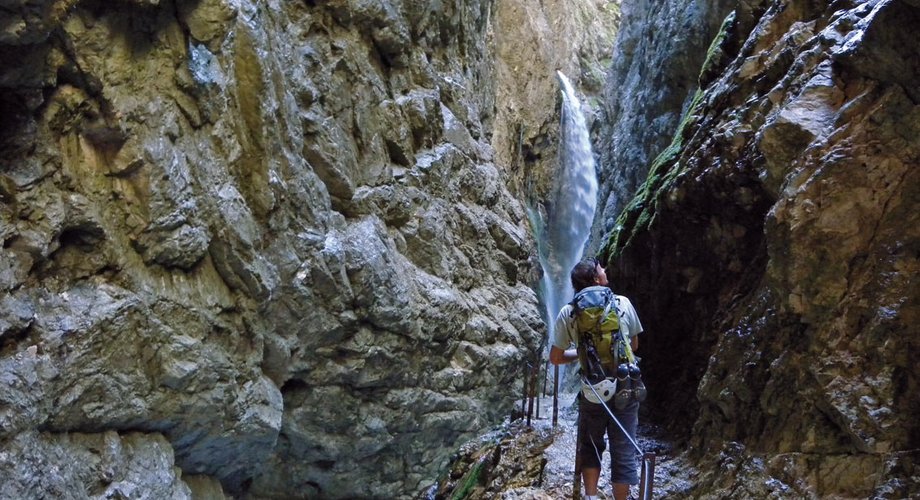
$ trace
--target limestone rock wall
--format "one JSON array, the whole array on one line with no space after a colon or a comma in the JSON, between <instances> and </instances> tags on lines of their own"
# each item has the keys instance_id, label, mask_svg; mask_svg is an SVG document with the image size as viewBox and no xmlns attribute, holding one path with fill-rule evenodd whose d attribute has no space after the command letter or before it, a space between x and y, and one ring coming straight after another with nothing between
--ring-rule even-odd
<instances>
[{"instance_id":1,"label":"limestone rock wall","mask_svg":"<svg viewBox=\"0 0 920 500\"><path fill-rule=\"evenodd\" d=\"M691 461L702 473L693 484L670 490L675 497L907 498L917 496L918 396L916 324L920 310L917 276L920 265L920 183L918 163L920 117L916 34L920 26L920 3L901 0L830 2L782 0L755 7L756 24L728 20L701 75L702 91L692 96L671 143L648 174L648 181L618 221L623 228L609 233L604 253L612 259L612 282L633 299L649 334L641 348L650 395L648 409L682 436Z\"/></svg>"},{"instance_id":2,"label":"limestone rock wall","mask_svg":"<svg viewBox=\"0 0 920 500\"><path fill-rule=\"evenodd\" d=\"M513 190L535 206L552 197L553 178L558 166L560 85L555 72L562 71L582 96L583 106L590 128L597 130L601 123L597 118L601 105L600 98L612 54L612 48L620 21L620 1L582 0L562 2L542 2L535 0L504 0L496 3L496 103L495 133L493 140L497 164L508 165Z\"/></svg>"},{"instance_id":3,"label":"limestone rock wall","mask_svg":"<svg viewBox=\"0 0 920 500\"><path fill-rule=\"evenodd\" d=\"M666 147L691 97L699 86L698 78L710 41L718 31L722 19L731 9L750 10L742 2L723 0L625 0L622 4L622 19L603 93L599 136L596 141L599 177L601 181L598 208L595 218L595 240L614 228L617 217L645 180L649 166L660 151Z\"/></svg>"},{"instance_id":4,"label":"limestone rock wall","mask_svg":"<svg viewBox=\"0 0 920 500\"><path fill-rule=\"evenodd\" d=\"M145 495L158 498L218 496L340 498L409 496L434 477L455 445L507 416L519 395L522 362L532 357L544 332L531 283L536 280L535 253L522 205L513 191L508 127L535 129L554 124L552 73L539 76L542 87L513 101L522 112L501 107L540 73L534 65L523 76L514 71L556 47L528 45L518 30L531 15L565 27L554 39L581 47L571 10L544 11L539 2L429 2L185 0L12 0L0 8L0 408L0 496L29 497L68 491L93 497ZM581 10L599 7L600 2L579 2Z\"/></svg>"}]
</instances>

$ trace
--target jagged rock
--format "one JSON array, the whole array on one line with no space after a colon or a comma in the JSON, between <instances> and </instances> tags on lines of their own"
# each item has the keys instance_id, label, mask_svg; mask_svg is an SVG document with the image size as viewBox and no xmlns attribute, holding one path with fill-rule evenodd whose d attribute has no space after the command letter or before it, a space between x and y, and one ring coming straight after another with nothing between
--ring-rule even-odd
<instances>
[{"instance_id":1,"label":"jagged rock","mask_svg":"<svg viewBox=\"0 0 920 500\"><path fill-rule=\"evenodd\" d=\"M685 459L702 472L692 487L673 491L675 497L866 497L903 498L916 496L916 424L910 415L916 406L917 366L911 346L917 313L918 219L917 137L916 68L900 61L916 58L916 46L906 41L917 30L920 10L907 2L873 1L835 4L795 1L761 3L763 15L755 24L742 22L733 28L741 41L728 51L722 72L693 98L668 150L653 163L646 185L617 221L604 249L615 263L609 269L613 283L633 300L650 335L643 343L643 368L654 409L689 444ZM750 8L745 1L736 3L739 14Z\"/></svg>"},{"instance_id":2,"label":"jagged rock","mask_svg":"<svg viewBox=\"0 0 920 500\"><path fill-rule=\"evenodd\" d=\"M507 416L519 392L522 363L533 357L545 331L534 291L533 244L518 190L524 173L509 173L512 126L544 131L555 122L557 90L548 61L538 86L513 104L540 117L533 125L518 113L496 115L523 82L520 75L497 70L494 34L533 13L547 17L538 1L520 0L516 14L504 3L322 2L149 0L101 2L6 1L0 17L0 216L0 376L10 384L0 391L2 438L8 443L36 443L34 462L25 446L4 447L12 484L27 484L41 463L55 463L63 470L59 487L92 495L292 497L406 497L433 478L454 446ZM95 452L98 442L150 444L150 455L113 454L105 459L151 475L157 486L129 473L108 485L104 473L71 461ZM563 30L551 45L574 49L580 24L600 1L557 10ZM525 30L501 38L501 53L525 62L556 51L522 43ZM590 47L581 49L580 60L593 60Z\"/></svg>"},{"instance_id":3,"label":"jagged rock","mask_svg":"<svg viewBox=\"0 0 920 500\"><path fill-rule=\"evenodd\" d=\"M463 444L451 459L450 468L427 493L427 498L438 500L450 498L494 498L532 500L553 498L535 488L540 485L546 460L543 453L557 435L557 430L543 426L535 428L526 426L522 419L496 429L478 440Z\"/></svg>"},{"instance_id":4,"label":"jagged rock","mask_svg":"<svg viewBox=\"0 0 920 500\"><path fill-rule=\"evenodd\" d=\"M18 433L33 428L39 423L47 419L53 408L49 396L51 381L60 375L48 355L38 355L37 348L31 347L23 352L11 357L4 358L0 364L0 379L3 383L0 393L0 402L4 410L0 414L0 439L8 439Z\"/></svg>"},{"instance_id":5,"label":"jagged rock","mask_svg":"<svg viewBox=\"0 0 920 500\"><path fill-rule=\"evenodd\" d=\"M514 185L527 194L528 201L535 204L548 198L559 167L558 145L560 141L558 108L560 101L560 84L555 72L562 71L585 96L582 100L589 127L593 122L605 76L610 64L610 49L619 25L621 3L596 0L549 3L526 0L497 1L493 10L496 60L496 83L495 108L492 143L495 151L495 163L507 170ZM456 116L464 116L453 107Z\"/></svg>"},{"instance_id":6,"label":"jagged rock","mask_svg":"<svg viewBox=\"0 0 920 500\"><path fill-rule=\"evenodd\" d=\"M32 432L25 432L4 441L4 450L0 455L0 494L7 498L37 498L51 495L62 498L120 497L124 498L145 497L184 499L193 498L191 489L181 480L181 472L174 464L172 450L168 441L161 434L145 434L134 432L121 435L113 431L96 434L64 434L56 435Z\"/></svg>"},{"instance_id":7,"label":"jagged rock","mask_svg":"<svg viewBox=\"0 0 920 500\"><path fill-rule=\"evenodd\" d=\"M0 298L0 338L10 335L15 335L25 330L32 322L34 315L34 310L31 304L27 301L7 293Z\"/></svg>"},{"instance_id":8,"label":"jagged rock","mask_svg":"<svg viewBox=\"0 0 920 500\"><path fill-rule=\"evenodd\" d=\"M742 12L748 10L741 5L757 2L717 2L706 0L679 0L669 1L640 0L623 2L621 28L615 44L609 76L605 82L602 114L607 120L601 120L599 137L596 142L599 178L604 180L599 187L599 200L592 240L598 240L615 228L618 215L640 188L654 159L668 144L697 87L701 69L707 58L707 47L719 31L723 19L737 4ZM739 14L735 29L742 31L752 23L750 14ZM738 43L728 38L718 50L729 50Z\"/></svg>"}]
</instances>

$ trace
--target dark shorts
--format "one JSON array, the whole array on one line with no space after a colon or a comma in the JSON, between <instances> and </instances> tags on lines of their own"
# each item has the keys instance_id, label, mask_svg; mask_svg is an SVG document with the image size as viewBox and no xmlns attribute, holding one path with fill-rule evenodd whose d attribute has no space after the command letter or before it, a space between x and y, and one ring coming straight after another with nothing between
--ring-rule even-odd
<instances>
[{"instance_id":1,"label":"dark shorts","mask_svg":"<svg viewBox=\"0 0 920 500\"><path fill-rule=\"evenodd\" d=\"M604 436L606 433L611 443L611 477L613 483L638 484L638 456L635 448L620 428L610 417L603 405L590 402L579 396L579 433L581 440L579 447L583 468L601 468L600 458L605 448ZM638 422L639 402L634 400L622 410L615 409L612 400L607 403L618 420L634 439Z\"/></svg>"}]
</instances>

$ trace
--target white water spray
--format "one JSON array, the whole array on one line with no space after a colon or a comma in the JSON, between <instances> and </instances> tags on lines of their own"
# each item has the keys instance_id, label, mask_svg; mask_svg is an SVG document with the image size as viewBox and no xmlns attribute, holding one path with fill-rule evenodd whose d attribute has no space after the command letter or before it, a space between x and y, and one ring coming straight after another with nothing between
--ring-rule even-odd
<instances>
[{"instance_id":1,"label":"white water spray","mask_svg":"<svg viewBox=\"0 0 920 500\"><path fill-rule=\"evenodd\" d=\"M570 271L582 257L583 250L588 239L597 201L597 175L585 118L579 101L571 84L564 74L557 72L562 90L561 142L559 156L559 171L551 198L545 205L546 215L545 220L532 212L531 219L538 219L535 228L540 258L544 271L541 287L550 338L553 334L555 317L562 306L571 299L573 291L570 281Z\"/></svg>"}]
</instances>

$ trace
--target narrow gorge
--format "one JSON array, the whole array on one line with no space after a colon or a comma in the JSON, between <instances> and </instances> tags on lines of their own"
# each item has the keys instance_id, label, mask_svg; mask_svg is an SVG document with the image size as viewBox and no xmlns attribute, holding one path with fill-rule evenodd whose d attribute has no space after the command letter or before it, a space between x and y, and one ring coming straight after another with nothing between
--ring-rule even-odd
<instances>
[{"instance_id":1,"label":"narrow gorge","mask_svg":"<svg viewBox=\"0 0 920 500\"><path fill-rule=\"evenodd\" d=\"M646 327L640 354L650 395L639 417L673 442L657 491L662 498L910 498L920 496L920 444L917 337L920 254L920 62L919 0L625 0L416 2L405 0L1 0L0 16L0 499L65 498L275 499L424 498L461 447L519 414L526 366L542 363L547 332L534 210L553 216L549 196L560 170L560 73L568 76L585 105L598 176L597 208L585 251L606 261L614 290L630 297ZM452 498L549 498L539 451L549 443L533 439L535 466L518 465L527 489L506 490L484 474Z\"/></svg>"}]
</instances>

